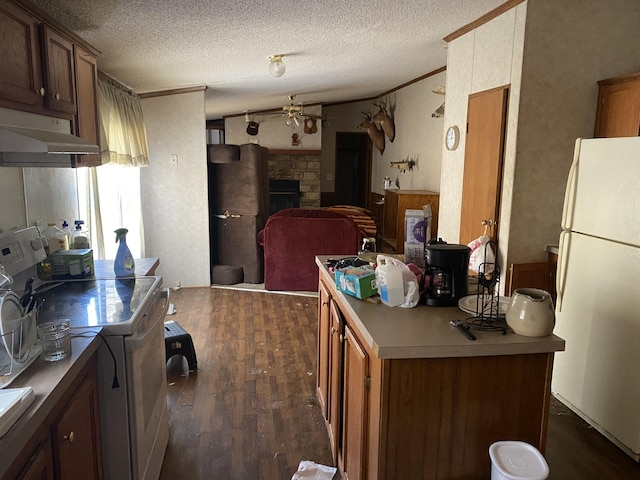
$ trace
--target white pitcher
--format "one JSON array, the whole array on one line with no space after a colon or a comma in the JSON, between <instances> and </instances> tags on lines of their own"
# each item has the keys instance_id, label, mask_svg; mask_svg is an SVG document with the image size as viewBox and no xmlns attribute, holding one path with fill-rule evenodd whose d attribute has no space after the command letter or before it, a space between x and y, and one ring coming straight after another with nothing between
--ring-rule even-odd
<instances>
[{"instance_id":1,"label":"white pitcher","mask_svg":"<svg viewBox=\"0 0 640 480\"><path fill-rule=\"evenodd\" d=\"M511 298L506 314L506 320L508 325L512 328L514 332L520 335L532 337L539 337L551 335L555 324L555 315L553 303L550 293L541 289L529 288L521 288L515 290Z\"/></svg>"}]
</instances>

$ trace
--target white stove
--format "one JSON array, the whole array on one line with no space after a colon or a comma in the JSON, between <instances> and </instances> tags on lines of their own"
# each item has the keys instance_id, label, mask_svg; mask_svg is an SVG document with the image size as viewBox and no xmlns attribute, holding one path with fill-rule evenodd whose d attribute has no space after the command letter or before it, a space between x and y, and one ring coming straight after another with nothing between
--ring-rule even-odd
<instances>
[{"instance_id":1,"label":"white stove","mask_svg":"<svg viewBox=\"0 0 640 480\"><path fill-rule=\"evenodd\" d=\"M98 377L104 473L104 480L158 480L169 433L166 397L166 364L164 344L164 320L169 303L168 290L162 290L162 277L108 278L95 278L58 282L44 282L37 280L36 265L46 257L41 240L34 226L0 237L0 263L14 279L13 288L22 286L32 276L36 301L45 301L37 312L37 323L65 318L70 320L73 335L101 334L103 341L98 350ZM14 401L11 408L15 416L17 402Z\"/></svg>"}]
</instances>

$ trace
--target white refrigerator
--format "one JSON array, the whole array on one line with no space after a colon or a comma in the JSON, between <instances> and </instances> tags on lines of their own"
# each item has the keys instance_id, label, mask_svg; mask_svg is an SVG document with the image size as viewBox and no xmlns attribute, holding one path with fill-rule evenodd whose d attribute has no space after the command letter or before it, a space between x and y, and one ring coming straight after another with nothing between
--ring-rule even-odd
<instances>
[{"instance_id":1,"label":"white refrigerator","mask_svg":"<svg viewBox=\"0 0 640 480\"><path fill-rule=\"evenodd\" d=\"M566 350L555 355L551 390L563 402L637 461L640 455L640 137L627 138L578 139L566 189L560 241L557 278L556 326L554 333L566 340Z\"/></svg>"}]
</instances>

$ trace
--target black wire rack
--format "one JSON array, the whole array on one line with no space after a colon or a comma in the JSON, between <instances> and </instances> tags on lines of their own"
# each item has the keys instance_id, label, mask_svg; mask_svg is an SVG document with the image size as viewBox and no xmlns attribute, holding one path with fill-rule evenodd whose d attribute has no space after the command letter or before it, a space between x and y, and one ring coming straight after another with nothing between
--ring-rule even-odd
<instances>
[{"instance_id":1,"label":"black wire rack","mask_svg":"<svg viewBox=\"0 0 640 480\"><path fill-rule=\"evenodd\" d=\"M466 319L466 324L477 330L492 331L499 331L505 335L507 332L507 326L504 313L500 311L500 288L501 270L497 260L497 244L493 241L489 241L483 245L483 262L479 265L477 279L478 290L476 296L475 315ZM494 255L488 255L490 249ZM493 260L486 260L489 258Z\"/></svg>"}]
</instances>

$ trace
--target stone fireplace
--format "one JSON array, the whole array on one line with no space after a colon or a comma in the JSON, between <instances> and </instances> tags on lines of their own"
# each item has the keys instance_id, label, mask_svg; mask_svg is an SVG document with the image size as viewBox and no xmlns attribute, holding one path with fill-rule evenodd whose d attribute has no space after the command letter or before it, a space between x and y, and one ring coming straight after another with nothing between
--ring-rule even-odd
<instances>
[{"instance_id":1,"label":"stone fireplace","mask_svg":"<svg viewBox=\"0 0 640 480\"><path fill-rule=\"evenodd\" d=\"M299 181L299 204L301 208L320 208L320 151L270 150L268 157L268 171L270 180L290 180Z\"/></svg>"}]
</instances>

